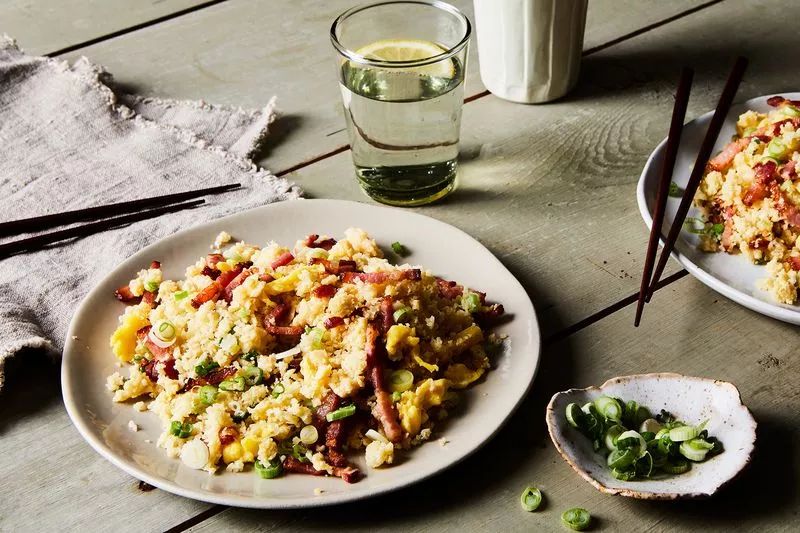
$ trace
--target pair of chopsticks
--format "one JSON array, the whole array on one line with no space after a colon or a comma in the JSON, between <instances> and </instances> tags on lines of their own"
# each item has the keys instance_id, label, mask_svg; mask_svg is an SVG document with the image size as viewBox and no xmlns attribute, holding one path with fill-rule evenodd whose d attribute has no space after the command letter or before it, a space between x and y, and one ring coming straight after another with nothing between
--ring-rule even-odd
<instances>
[{"instance_id":1,"label":"pair of chopsticks","mask_svg":"<svg viewBox=\"0 0 800 533\"><path fill-rule=\"evenodd\" d=\"M240 188L240 183L226 185L106 205L0 223L0 237L33 232L78 222L94 221L86 224L0 244L0 259L21 253L28 253L65 240L81 238L100 232L116 228L139 221L156 217L164 214L197 207L204 203L204 199L194 199L202 196L225 193Z\"/></svg>"},{"instance_id":2,"label":"pair of chopsticks","mask_svg":"<svg viewBox=\"0 0 800 533\"><path fill-rule=\"evenodd\" d=\"M735 62L720 97L697 156L680 204L667 236L654 272L653 267L658 248L668 195L680 140L693 77L693 69L683 68L679 82L655 202L653 218L638 299L634 325L639 326L645 302L650 301L673 249L702 178L705 168L742 79L748 63L746 58L739 56Z\"/></svg>"}]
</instances>

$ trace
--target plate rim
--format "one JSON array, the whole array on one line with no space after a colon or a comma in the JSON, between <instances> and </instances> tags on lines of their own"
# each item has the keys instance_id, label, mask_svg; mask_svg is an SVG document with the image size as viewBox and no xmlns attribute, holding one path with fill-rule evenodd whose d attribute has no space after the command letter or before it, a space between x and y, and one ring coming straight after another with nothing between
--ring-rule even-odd
<instances>
[{"instance_id":1,"label":"plate rim","mask_svg":"<svg viewBox=\"0 0 800 533\"><path fill-rule=\"evenodd\" d=\"M159 239L126 258L103 276L84 297L75 309L67 331L61 360L60 379L62 400L71 421L81 436L95 452L121 470L134 477L162 490L184 497L208 503L244 508L265 509L294 509L323 507L366 499L396 491L435 476L457 465L485 446L506 424L530 392L541 362L542 343L541 326L532 300L519 280L486 246L463 230L446 222L427 215L394 207L374 205L350 200L328 199L302 199L274 202L194 225ZM116 455L113 449L96 437L86 421L77 403L69 377L69 371L76 355L78 341L73 337L90 301L104 281L118 273L125 264L139 261L164 240L180 239L187 233L203 228L218 225L231 218L236 218L274 209L290 209L295 202L326 204L331 206L365 208L379 210L388 209L402 211L408 216L421 218L446 227L461 234L471 240L486 252L497 265L508 273L515 289L524 294L523 302L529 309L531 339L535 344L535 360L524 388L514 400L511 408L494 422L492 430L473 446L419 476L411 476L383 487L375 488L367 493L354 492L330 493L327 497L311 496L281 500L267 497L243 496L227 493L215 493L184 487L160 476L152 475L141 468L127 463Z\"/></svg>"},{"instance_id":2,"label":"plate rim","mask_svg":"<svg viewBox=\"0 0 800 533\"><path fill-rule=\"evenodd\" d=\"M776 303L763 300L757 298L729 285L709 272L706 271L674 247L670 256L679 263L694 277L713 290L738 304L758 313L791 324L800 325L800 308L794 309L783 307ZM640 214L649 231L652 226L653 221L645 196L645 181L650 173L659 172L653 168L655 159L665 150L667 138L663 138L650 154L640 175L636 190L637 203ZM761 95L742 102L735 102L732 111L744 107L750 107L755 103L760 103L772 96L780 95L794 100L800 98L800 92L775 92L768 95ZM686 123L684 128L691 125L702 127L709 122L714 111L709 111ZM662 234L659 239L661 248L664 242ZM730 111L725 121L731 119Z\"/></svg>"}]
</instances>

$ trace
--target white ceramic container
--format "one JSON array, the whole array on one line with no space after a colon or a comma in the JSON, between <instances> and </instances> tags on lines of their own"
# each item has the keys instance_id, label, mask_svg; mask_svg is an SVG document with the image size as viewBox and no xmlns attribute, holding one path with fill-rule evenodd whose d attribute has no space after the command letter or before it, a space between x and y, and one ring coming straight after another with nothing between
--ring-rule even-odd
<instances>
[{"instance_id":1,"label":"white ceramic container","mask_svg":"<svg viewBox=\"0 0 800 533\"><path fill-rule=\"evenodd\" d=\"M562 97L574 87L579 75L588 0L474 0L474 5L481 78L488 90L499 97L519 103L543 103Z\"/></svg>"}]
</instances>

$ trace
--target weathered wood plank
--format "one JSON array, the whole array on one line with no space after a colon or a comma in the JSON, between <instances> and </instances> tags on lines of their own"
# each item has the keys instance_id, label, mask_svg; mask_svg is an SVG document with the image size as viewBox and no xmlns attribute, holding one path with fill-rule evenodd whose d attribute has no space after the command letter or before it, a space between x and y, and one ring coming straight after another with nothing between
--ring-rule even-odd
<instances>
[{"instance_id":1,"label":"weathered wood plank","mask_svg":"<svg viewBox=\"0 0 800 533\"><path fill-rule=\"evenodd\" d=\"M466 461L424 483L372 501L316 510L285 512L264 512L230 509L190 530L200 532L229 528L239 531L290 531L334 528L349 531L564 531L559 521L561 511L577 505L588 509L597 520L597 531L665 531L688 530L719 531L791 531L800 499L796 486L800 477L800 462L793 444L800 440L800 400L796 393L800 363L795 356L797 328L754 314L716 295L692 278L685 278L660 293L649 306L641 329L633 329L633 305L545 350L534 390L504 429L487 446ZM712 500L678 503L644 502L602 494L576 476L557 454L546 433L543 416L546 403L555 391L601 383L610 377L643 372L669 371L733 381L760 424L756 455L750 469L731 486ZM518 494L529 484L537 486L545 493L545 505L540 512L528 513L519 508ZM760 341L753 345L754 332Z\"/></svg>"},{"instance_id":2,"label":"weathered wood plank","mask_svg":"<svg viewBox=\"0 0 800 533\"><path fill-rule=\"evenodd\" d=\"M275 143L261 162L276 172L347 143L334 64L334 53L328 38L329 27L335 16L353 4L352 0L333 0L322 3L311 0L275 0L271 2L227 2L172 21L70 53L68 59L84 55L105 66L121 81L139 92L172 98L203 99L215 103L256 107L263 105L276 93L285 119L276 125ZM674 2L652 2L593 0L590 4L585 46L589 48L702 3L698 0L682 0ZM472 46L467 72L466 95L483 91L477 61L477 47ZM454 0L454 4L472 16L472 1Z\"/></svg>"},{"instance_id":3,"label":"weathered wood plank","mask_svg":"<svg viewBox=\"0 0 800 533\"><path fill-rule=\"evenodd\" d=\"M46 54L78 43L82 43L92 39L204 3L204 0L158 0L129 2L124 0L60 0L56 2L45 0L6 0L0 4L0 32L5 32L18 40L19 45L29 53L36 54Z\"/></svg>"}]
</instances>

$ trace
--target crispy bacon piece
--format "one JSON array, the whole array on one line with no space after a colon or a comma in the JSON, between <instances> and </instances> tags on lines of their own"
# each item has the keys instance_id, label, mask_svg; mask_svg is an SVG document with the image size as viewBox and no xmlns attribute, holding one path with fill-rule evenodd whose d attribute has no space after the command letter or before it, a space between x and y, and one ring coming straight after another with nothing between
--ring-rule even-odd
<instances>
[{"instance_id":1,"label":"crispy bacon piece","mask_svg":"<svg viewBox=\"0 0 800 533\"><path fill-rule=\"evenodd\" d=\"M750 137L746 137L735 140L730 143L718 154L710 160L707 165L707 170L716 171L723 171L731 164L735 156L749 145L750 141Z\"/></svg>"},{"instance_id":2,"label":"crispy bacon piece","mask_svg":"<svg viewBox=\"0 0 800 533\"><path fill-rule=\"evenodd\" d=\"M477 312L473 315L476 321L483 324L491 322L504 314L504 309L503 305L498 303L491 306L490 308L483 310Z\"/></svg>"},{"instance_id":3,"label":"crispy bacon piece","mask_svg":"<svg viewBox=\"0 0 800 533\"><path fill-rule=\"evenodd\" d=\"M208 301L215 300L222 294L225 289L245 268L245 264L239 264L231 270L221 273L214 281L199 292L192 300L192 306L198 308Z\"/></svg>"},{"instance_id":4,"label":"crispy bacon piece","mask_svg":"<svg viewBox=\"0 0 800 533\"><path fill-rule=\"evenodd\" d=\"M384 365L379 343L379 333L378 326L373 322L367 325L366 340L366 349L368 376L372 384L376 397L376 403L372 414L381 424L385 434L390 441L397 442L402 438L402 429L398 421L398 415L386 386L383 369Z\"/></svg>"},{"instance_id":5,"label":"crispy bacon piece","mask_svg":"<svg viewBox=\"0 0 800 533\"><path fill-rule=\"evenodd\" d=\"M226 285L223 291L223 299L230 304L234 289L241 285L251 274L251 271L248 269L244 269L234 278Z\"/></svg>"},{"instance_id":6,"label":"crispy bacon piece","mask_svg":"<svg viewBox=\"0 0 800 533\"><path fill-rule=\"evenodd\" d=\"M800 257L796 256L791 256L790 258L789 256L789 261L791 269L795 271L800 271Z\"/></svg>"},{"instance_id":7,"label":"crispy bacon piece","mask_svg":"<svg viewBox=\"0 0 800 533\"><path fill-rule=\"evenodd\" d=\"M153 308L157 306L156 297L156 292L150 291L144 291L142 297L142 301L148 304Z\"/></svg>"},{"instance_id":8,"label":"crispy bacon piece","mask_svg":"<svg viewBox=\"0 0 800 533\"><path fill-rule=\"evenodd\" d=\"M317 470L309 463L303 462L291 456L286 456L283 462L283 469L287 472L319 476L324 476L326 472Z\"/></svg>"},{"instance_id":9,"label":"crispy bacon piece","mask_svg":"<svg viewBox=\"0 0 800 533\"><path fill-rule=\"evenodd\" d=\"M220 430L219 434L219 438L221 446L224 446L236 440L239 434L238 430L232 426L226 426Z\"/></svg>"},{"instance_id":10,"label":"crispy bacon piece","mask_svg":"<svg viewBox=\"0 0 800 533\"><path fill-rule=\"evenodd\" d=\"M368 283L385 283L391 281L395 281L410 280L415 281L421 279L421 271L418 269L405 269L407 270L375 272L370 273L358 272L344 272L341 276L342 281L348 283L352 283L358 280Z\"/></svg>"},{"instance_id":11,"label":"crispy bacon piece","mask_svg":"<svg viewBox=\"0 0 800 533\"><path fill-rule=\"evenodd\" d=\"M137 331L137 337L145 346L152 355L156 361L166 361L172 357L172 350L168 348L162 348L153 342L149 335L152 326L145 326Z\"/></svg>"},{"instance_id":12,"label":"crispy bacon piece","mask_svg":"<svg viewBox=\"0 0 800 533\"><path fill-rule=\"evenodd\" d=\"M179 374L175 366L175 358L171 357L164 362L164 370L166 375L171 379L176 380L179 378Z\"/></svg>"},{"instance_id":13,"label":"crispy bacon piece","mask_svg":"<svg viewBox=\"0 0 800 533\"><path fill-rule=\"evenodd\" d=\"M196 386L200 386L206 384L206 381L202 378L188 378L182 389L178 393L184 393L191 390Z\"/></svg>"},{"instance_id":14,"label":"crispy bacon piece","mask_svg":"<svg viewBox=\"0 0 800 533\"><path fill-rule=\"evenodd\" d=\"M345 272L351 272L355 271L357 266L354 260L339 260L336 264L324 258L312 258L309 264L319 264L323 265L327 273L336 275Z\"/></svg>"},{"instance_id":15,"label":"crispy bacon piece","mask_svg":"<svg viewBox=\"0 0 800 533\"><path fill-rule=\"evenodd\" d=\"M229 367L220 368L212 371L207 374L204 379L206 383L216 386L218 386L221 382L237 373L237 368L233 366L227 366ZM199 379L195 381L199 384L202 384Z\"/></svg>"},{"instance_id":16,"label":"crispy bacon piece","mask_svg":"<svg viewBox=\"0 0 800 533\"><path fill-rule=\"evenodd\" d=\"M272 281L274 281L275 278L269 274L265 273L259 275L259 280L268 283Z\"/></svg>"},{"instance_id":17,"label":"crispy bacon piece","mask_svg":"<svg viewBox=\"0 0 800 533\"><path fill-rule=\"evenodd\" d=\"M285 252L280 256L271 264L271 268L274 270L282 266L290 264L294 259L294 255L289 252Z\"/></svg>"},{"instance_id":18,"label":"crispy bacon piece","mask_svg":"<svg viewBox=\"0 0 800 533\"><path fill-rule=\"evenodd\" d=\"M735 209L732 207L727 207L723 213L724 223L724 229L720 241L723 249L730 250L733 246L732 238L733 236L733 223L732 218L735 213Z\"/></svg>"},{"instance_id":19,"label":"crispy bacon piece","mask_svg":"<svg viewBox=\"0 0 800 533\"><path fill-rule=\"evenodd\" d=\"M314 248L319 248L329 250L336 244L336 240L331 238L318 241L319 235L317 234L310 234L306 239L304 243L307 247Z\"/></svg>"},{"instance_id":20,"label":"crispy bacon piece","mask_svg":"<svg viewBox=\"0 0 800 533\"><path fill-rule=\"evenodd\" d=\"M316 410L314 414L314 425L321 434L328 423L326 418L327 414L336 410L339 406L341 402L341 398L333 392L331 390L323 399L321 404Z\"/></svg>"},{"instance_id":21,"label":"crispy bacon piece","mask_svg":"<svg viewBox=\"0 0 800 533\"><path fill-rule=\"evenodd\" d=\"M326 329L332 329L340 326L344 324L344 318L337 316L333 316L325 319L323 324Z\"/></svg>"},{"instance_id":22,"label":"crispy bacon piece","mask_svg":"<svg viewBox=\"0 0 800 533\"><path fill-rule=\"evenodd\" d=\"M313 296L319 298L330 298L336 293L337 289L334 285L321 285L317 287L312 291Z\"/></svg>"},{"instance_id":23,"label":"crispy bacon piece","mask_svg":"<svg viewBox=\"0 0 800 533\"><path fill-rule=\"evenodd\" d=\"M780 175L783 181L791 180L795 180L798 176L796 167L796 163L794 160L790 160L783 166L780 172Z\"/></svg>"},{"instance_id":24,"label":"crispy bacon piece","mask_svg":"<svg viewBox=\"0 0 800 533\"><path fill-rule=\"evenodd\" d=\"M159 362L154 359L152 360L144 360L144 362L141 366L140 369L148 378L153 383L157 382L158 378L158 373L156 365Z\"/></svg>"},{"instance_id":25,"label":"crispy bacon piece","mask_svg":"<svg viewBox=\"0 0 800 533\"><path fill-rule=\"evenodd\" d=\"M343 467L338 467L334 466L333 471L335 476L340 478L346 482L350 484L358 482L362 477L361 472L357 469L351 466Z\"/></svg>"},{"instance_id":26,"label":"crispy bacon piece","mask_svg":"<svg viewBox=\"0 0 800 533\"><path fill-rule=\"evenodd\" d=\"M454 299L462 295L464 289L454 281L445 280L437 277L436 279L438 291L441 297L450 299Z\"/></svg>"},{"instance_id":27,"label":"crispy bacon piece","mask_svg":"<svg viewBox=\"0 0 800 533\"><path fill-rule=\"evenodd\" d=\"M116 290L114 294L117 299L122 302L128 304L135 304L141 302L141 297L134 296L128 285L125 285L120 287Z\"/></svg>"},{"instance_id":28,"label":"crispy bacon piece","mask_svg":"<svg viewBox=\"0 0 800 533\"><path fill-rule=\"evenodd\" d=\"M203 269L202 268L201 274L206 276L214 280L219 276L220 272L217 270L210 267L206 265Z\"/></svg>"},{"instance_id":29,"label":"crispy bacon piece","mask_svg":"<svg viewBox=\"0 0 800 533\"><path fill-rule=\"evenodd\" d=\"M781 189L779 184L777 182L773 181L770 186L773 200L777 209L790 225L797 227L800 227L800 209L789 200Z\"/></svg>"},{"instance_id":30,"label":"crispy bacon piece","mask_svg":"<svg viewBox=\"0 0 800 533\"><path fill-rule=\"evenodd\" d=\"M206 258L206 262L207 266L213 269L216 269L216 265L220 262L225 260L224 255L217 253L212 254L207 254Z\"/></svg>"},{"instance_id":31,"label":"crispy bacon piece","mask_svg":"<svg viewBox=\"0 0 800 533\"><path fill-rule=\"evenodd\" d=\"M345 420L337 420L328 424L325 434L325 444L327 448L327 456L331 465L338 467L347 467L349 463L341 448L343 446L346 435Z\"/></svg>"},{"instance_id":32,"label":"crispy bacon piece","mask_svg":"<svg viewBox=\"0 0 800 533\"><path fill-rule=\"evenodd\" d=\"M800 101L796 100L791 100L787 99L782 96L772 96L767 100L767 104L773 107L779 107L783 105L787 105L800 106Z\"/></svg>"},{"instance_id":33,"label":"crispy bacon piece","mask_svg":"<svg viewBox=\"0 0 800 533\"><path fill-rule=\"evenodd\" d=\"M159 261L155 261L155 259L153 262L152 260L149 268L152 269L159 269L161 268L161 264Z\"/></svg>"},{"instance_id":34,"label":"crispy bacon piece","mask_svg":"<svg viewBox=\"0 0 800 533\"><path fill-rule=\"evenodd\" d=\"M270 325L277 325L285 319L287 315L290 310L290 306L287 304L280 303L269 312L265 317L265 324Z\"/></svg>"},{"instance_id":35,"label":"crispy bacon piece","mask_svg":"<svg viewBox=\"0 0 800 533\"><path fill-rule=\"evenodd\" d=\"M386 296L381 300L380 309L382 332L384 335L391 327L394 323L393 312L394 314L393 301L392 296Z\"/></svg>"},{"instance_id":36,"label":"crispy bacon piece","mask_svg":"<svg viewBox=\"0 0 800 533\"><path fill-rule=\"evenodd\" d=\"M772 139L770 138L780 135L782 127L787 124L792 124L796 131L800 125L800 118L788 118L775 123L771 125L767 126L767 131L771 136L757 136L764 142L768 142ZM766 141L764 138L762 137L766 137Z\"/></svg>"},{"instance_id":37,"label":"crispy bacon piece","mask_svg":"<svg viewBox=\"0 0 800 533\"><path fill-rule=\"evenodd\" d=\"M265 328L270 334L278 336L299 336L304 332L304 328L301 326L279 326L270 324L266 324Z\"/></svg>"},{"instance_id":38,"label":"crispy bacon piece","mask_svg":"<svg viewBox=\"0 0 800 533\"><path fill-rule=\"evenodd\" d=\"M753 183L748 189L743 197L742 202L749 207L754 203L763 199L769 195L771 182L775 180L777 176L777 164L773 161L768 161L765 163L759 163L754 166L756 176Z\"/></svg>"}]
</instances>

